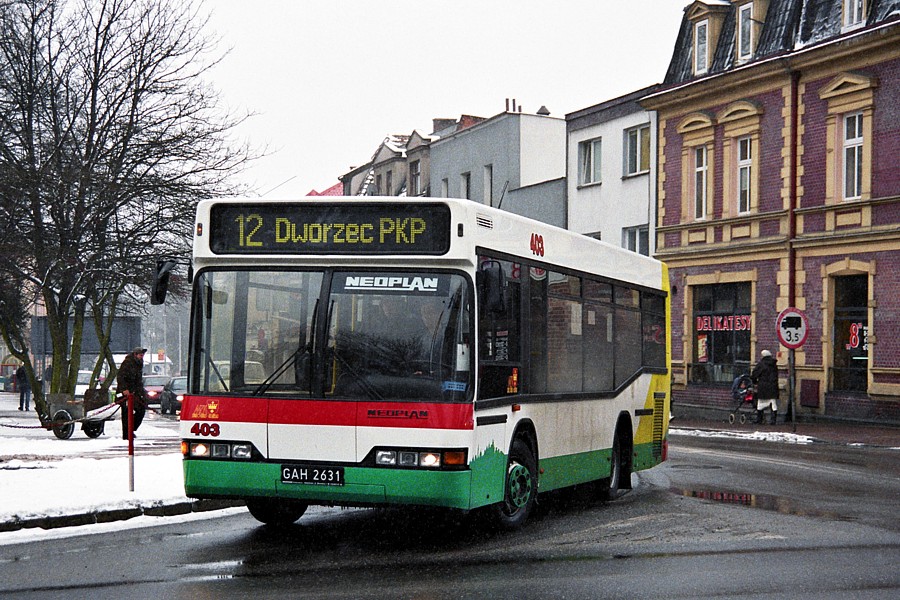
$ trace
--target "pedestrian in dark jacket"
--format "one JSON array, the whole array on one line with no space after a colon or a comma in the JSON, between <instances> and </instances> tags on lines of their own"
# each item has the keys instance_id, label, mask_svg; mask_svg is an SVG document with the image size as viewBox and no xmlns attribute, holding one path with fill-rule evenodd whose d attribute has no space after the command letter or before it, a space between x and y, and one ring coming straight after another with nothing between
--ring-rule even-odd
<instances>
[{"instance_id":1,"label":"pedestrian in dark jacket","mask_svg":"<svg viewBox=\"0 0 900 600\"><path fill-rule=\"evenodd\" d=\"M751 377L757 388L756 392L757 406L757 423L763 423L763 413L766 408L772 408L770 424L775 424L777 417L777 402L779 395L778 372L777 362L768 350L762 350L761 359L751 373Z\"/></svg>"},{"instance_id":2,"label":"pedestrian in dark jacket","mask_svg":"<svg viewBox=\"0 0 900 600\"><path fill-rule=\"evenodd\" d=\"M30 400L32 391L30 382L24 365L21 365L17 370L15 374L17 387L20 396L19 401L19 411L29 411Z\"/></svg>"},{"instance_id":3,"label":"pedestrian in dark jacket","mask_svg":"<svg viewBox=\"0 0 900 600\"><path fill-rule=\"evenodd\" d=\"M121 402L122 406L122 425L123 439L128 439L128 419L127 394L133 395L133 411L134 417L133 422L134 432L138 429L143 419L146 409L146 402L143 381L143 358L147 348L136 347L125 358L119 368L116 379L117 385L117 394L122 394Z\"/></svg>"}]
</instances>

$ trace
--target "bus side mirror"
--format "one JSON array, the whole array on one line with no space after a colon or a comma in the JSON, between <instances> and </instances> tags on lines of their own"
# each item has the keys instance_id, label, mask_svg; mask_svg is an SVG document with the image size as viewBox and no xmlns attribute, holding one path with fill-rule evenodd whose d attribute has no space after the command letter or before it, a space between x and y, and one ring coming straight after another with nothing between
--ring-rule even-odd
<instances>
[{"instance_id":1,"label":"bus side mirror","mask_svg":"<svg viewBox=\"0 0 900 600\"><path fill-rule=\"evenodd\" d=\"M487 261L482 264L478 274L479 278L478 284L481 302L484 310L488 312L499 313L504 312L505 308L505 300L504 296L505 280L503 270L501 264L496 261Z\"/></svg>"},{"instance_id":2,"label":"bus side mirror","mask_svg":"<svg viewBox=\"0 0 900 600\"><path fill-rule=\"evenodd\" d=\"M167 293L169 280L171 272L177 264L172 260L159 260L157 262L155 275L151 293L150 301L152 305L160 305L164 303Z\"/></svg>"}]
</instances>

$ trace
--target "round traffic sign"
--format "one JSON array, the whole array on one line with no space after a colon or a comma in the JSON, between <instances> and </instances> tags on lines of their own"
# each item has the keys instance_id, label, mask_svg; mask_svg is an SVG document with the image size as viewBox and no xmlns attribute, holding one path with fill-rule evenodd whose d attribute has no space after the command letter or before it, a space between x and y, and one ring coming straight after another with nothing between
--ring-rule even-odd
<instances>
[{"instance_id":1,"label":"round traffic sign","mask_svg":"<svg viewBox=\"0 0 900 600\"><path fill-rule=\"evenodd\" d=\"M781 344L790 349L796 349L801 347L805 343L809 330L807 317L801 310L791 307L780 312L776 320L776 330L777 336Z\"/></svg>"}]
</instances>

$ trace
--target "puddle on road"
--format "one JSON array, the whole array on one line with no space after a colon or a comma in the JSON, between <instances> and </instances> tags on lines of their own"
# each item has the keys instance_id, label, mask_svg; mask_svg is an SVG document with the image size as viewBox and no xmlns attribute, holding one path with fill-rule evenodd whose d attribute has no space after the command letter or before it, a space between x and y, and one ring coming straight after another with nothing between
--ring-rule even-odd
<instances>
[{"instance_id":1,"label":"puddle on road","mask_svg":"<svg viewBox=\"0 0 900 600\"><path fill-rule=\"evenodd\" d=\"M696 490L673 487L669 491L679 496L697 498L720 503L738 505L781 513L789 515L825 518L842 521L854 521L856 518L830 511L804 506L795 499L772 495L718 490Z\"/></svg>"}]
</instances>

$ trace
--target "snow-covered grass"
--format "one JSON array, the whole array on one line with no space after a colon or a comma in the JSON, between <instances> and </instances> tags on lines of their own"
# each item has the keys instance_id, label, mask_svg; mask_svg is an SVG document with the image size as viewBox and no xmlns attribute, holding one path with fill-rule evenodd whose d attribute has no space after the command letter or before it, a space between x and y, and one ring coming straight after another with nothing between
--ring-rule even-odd
<instances>
[{"instance_id":1,"label":"snow-covered grass","mask_svg":"<svg viewBox=\"0 0 900 600\"><path fill-rule=\"evenodd\" d=\"M119 437L120 427L116 421L107 423L107 433L96 439L88 438L78 430L70 440L58 440L49 432L42 438L23 436L0 436L0 521L70 514L90 511L150 506L164 502L186 500L183 487L182 458L177 449L162 454L142 452L141 445L177 437L178 432L147 423L140 428L133 459L134 491L131 491L130 460L127 454L127 442Z\"/></svg>"}]
</instances>

